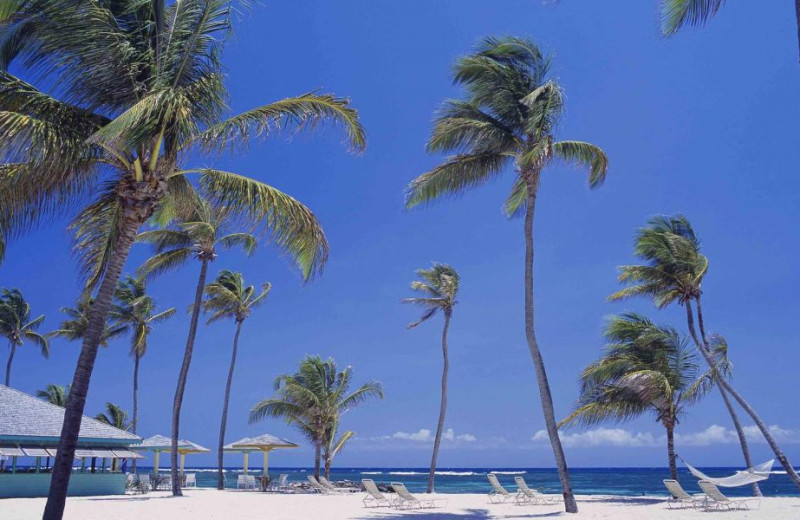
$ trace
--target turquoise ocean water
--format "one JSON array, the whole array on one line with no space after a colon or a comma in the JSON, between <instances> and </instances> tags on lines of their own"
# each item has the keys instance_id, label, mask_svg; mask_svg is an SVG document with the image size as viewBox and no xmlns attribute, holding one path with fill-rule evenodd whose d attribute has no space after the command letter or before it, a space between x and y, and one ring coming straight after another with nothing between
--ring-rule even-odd
<instances>
[{"instance_id":1,"label":"turquoise ocean water","mask_svg":"<svg viewBox=\"0 0 800 520\"><path fill-rule=\"evenodd\" d=\"M570 473L576 494L629 495L667 495L661 480L669 477L668 469L664 468L571 468ZM487 493L490 488L486 475L490 472L495 472L503 485L511 491L515 490L514 476L523 476L529 486L556 493L559 489L557 471L552 468L528 469L500 468L444 468L437 471L436 488L439 493ZM331 481L347 480L360 482L361 478L370 478L379 484L395 481L403 482L411 492L423 492L427 485L427 468L334 468L331 472ZM798 496L798 489L784 473L775 471L768 480L759 483L765 496ZM290 482L305 482L307 475L314 471L308 468L292 468L270 467L270 475L276 477L282 473L288 473ZM186 472L196 473L199 487L216 487L216 468L187 468ZM679 481L689 493L700 492L696 479L684 468L679 468ZM736 468L698 468L711 477L721 477L733 474ZM229 487L235 486L236 478L241 472L241 468L226 468L225 473ZM750 486L736 488L727 488L723 491L731 496L750 495ZM260 468L254 472L251 468L250 474L261 475ZM152 468L139 466L139 473Z\"/></svg>"}]
</instances>

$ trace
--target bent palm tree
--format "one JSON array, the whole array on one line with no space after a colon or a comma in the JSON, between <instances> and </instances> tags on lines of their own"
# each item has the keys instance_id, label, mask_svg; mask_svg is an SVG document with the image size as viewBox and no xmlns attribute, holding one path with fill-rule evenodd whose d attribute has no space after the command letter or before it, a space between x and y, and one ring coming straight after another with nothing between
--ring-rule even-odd
<instances>
[{"instance_id":1,"label":"bent palm tree","mask_svg":"<svg viewBox=\"0 0 800 520\"><path fill-rule=\"evenodd\" d=\"M5 386L10 386L10 377L12 364L16 349L24 345L27 340L39 346L42 356L48 359L49 355L49 343L47 337L37 331L45 319L44 315L31 320L31 311L30 306L19 289L3 289L0 295L0 334L8 340L10 351L6 367L5 378Z\"/></svg>"},{"instance_id":2,"label":"bent palm tree","mask_svg":"<svg viewBox=\"0 0 800 520\"><path fill-rule=\"evenodd\" d=\"M156 312L157 307L153 298L147 294L145 279L129 276L120 281L115 292L115 302L112 306L110 314L122 330L130 333L131 337L130 355L134 358L132 413L131 426L132 433L136 434L138 423L138 376L141 358L146 354L148 345L148 338L152 331L154 324L165 320L174 315L175 309L171 308L161 312ZM132 463L134 470L136 461Z\"/></svg>"},{"instance_id":3,"label":"bent palm tree","mask_svg":"<svg viewBox=\"0 0 800 520\"><path fill-rule=\"evenodd\" d=\"M37 390L36 397L37 397L62 408L66 406L66 402L69 391L69 385L63 386L51 384L48 384L45 390Z\"/></svg>"},{"instance_id":4,"label":"bent palm tree","mask_svg":"<svg viewBox=\"0 0 800 520\"><path fill-rule=\"evenodd\" d=\"M668 461L671 479L678 479L674 441L674 431L687 406L695 403L705 395L713 381L710 374L698 375L697 356L687 348L687 342L674 328L658 326L648 319L634 312L612 317L605 331L605 336L609 343L602 358L585 368L580 376L581 392L575 409L559 426L567 426L575 424L592 425L608 421L624 421L636 418L650 411L666 430Z\"/></svg>"},{"instance_id":5,"label":"bent palm tree","mask_svg":"<svg viewBox=\"0 0 800 520\"><path fill-rule=\"evenodd\" d=\"M725 4L725 0L659 0L662 23L661 22L663 35L670 36L676 33L684 26L701 26L718 13ZM794 0L798 38L798 45L800 48L800 1Z\"/></svg>"},{"instance_id":6,"label":"bent palm tree","mask_svg":"<svg viewBox=\"0 0 800 520\"><path fill-rule=\"evenodd\" d=\"M324 475L326 479L330 479L330 471L334 457L342 451L347 443L356 436L356 432L349 430L338 435L338 421L326 432L323 449L324 469Z\"/></svg>"},{"instance_id":7,"label":"bent palm tree","mask_svg":"<svg viewBox=\"0 0 800 520\"><path fill-rule=\"evenodd\" d=\"M330 359L324 361L318 356L308 356L301 362L298 370L295 374L279 376L274 383L277 397L264 399L256 404L250 412L250 423L255 423L269 417L284 419L288 424L296 426L305 437L314 445L315 451L314 477L319 477L322 450L335 434L343 414L372 397L383 398L383 392L381 384L375 381L366 383L351 393L352 379L352 368L348 366L340 373L334 360Z\"/></svg>"},{"instance_id":8,"label":"bent palm tree","mask_svg":"<svg viewBox=\"0 0 800 520\"><path fill-rule=\"evenodd\" d=\"M48 337L59 337L70 341L83 340L87 332L93 301L90 297L83 297L77 302L76 307L63 307L59 310L69 318L61 322L58 329L49 333ZM107 348L109 340L121 334L125 331L124 327L112 321L111 323L107 322L104 330L101 335L99 345Z\"/></svg>"},{"instance_id":9,"label":"bent palm tree","mask_svg":"<svg viewBox=\"0 0 800 520\"><path fill-rule=\"evenodd\" d=\"M435 263L430 270L423 269L417 270L416 274L423 279L411 282L411 289L425 296L402 299L404 303L416 304L423 307L424 313L418 321L410 323L407 327L412 328L433 317L440 309L444 315L444 324L442 334L442 343L443 365L441 388L441 398L439 418L435 437L429 475L427 493L434 493L434 479L441 438L444 428L447 400L447 383L449 368L448 347L447 338L450 322L460 283L460 278L456 270L448 265Z\"/></svg>"},{"instance_id":10,"label":"bent palm tree","mask_svg":"<svg viewBox=\"0 0 800 520\"><path fill-rule=\"evenodd\" d=\"M96 298L74 375L44 519L61 519L82 415L104 324L120 274L138 230L166 200L172 200L176 213L198 187L217 205L247 214L270 233L275 244L297 263L307 280L325 263L327 245L315 217L304 205L269 185L238 174L210 168L181 168L186 158L196 151L210 155L245 144L253 137L314 128L326 120L342 127L354 151L365 147L365 134L349 101L329 94L311 93L279 100L228 118L221 51L232 29L234 4L227 0L189 0L167 4L164 0L103 2L64 0L21 0L8 3L0 14L0 232L4 243L55 215L74 214L88 196L94 201L80 210L73 223L75 246L90 288L96 288ZM18 69L32 81L51 87L52 95L9 73L9 65L19 62ZM199 183L189 182L194 174L199 175Z\"/></svg>"},{"instance_id":11,"label":"bent palm tree","mask_svg":"<svg viewBox=\"0 0 800 520\"><path fill-rule=\"evenodd\" d=\"M461 195L469 189L486 183L512 167L515 174L512 190L503 208L509 217L524 213L525 263L525 332L537 379L545 422L557 465L567 512L578 512L561 442L558 435L552 399L543 359L534 332L533 264L534 258L533 228L535 204L542 172L555 161L580 164L589 168L589 188L600 186L606 175L608 162L605 153L593 144L577 141L555 141L554 132L562 113L564 99L562 89L555 80L548 78L550 59L531 41L519 38L506 37L484 39L476 53L459 59L455 66L455 81L466 88L466 100L447 100L442 107L427 145L429 151L455 153L442 164L414 180L408 187L406 204L409 208L430 203L444 197Z\"/></svg>"},{"instance_id":12,"label":"bent palm tree","mask_svg":"<svg viewBox=\"0 0 800 520\"><path fill-rule=\"evenodd\" d=\"M733 397L753 420L794 483L800 488L800 478L792 467L772 434L755 410L749 404L718 371L717 366L720 360L715 355L712 343L706 333L701 306L702 281L708 270L709 260L700 252L700 242L688 220L683 215L671 216L657 216L650 219L647 226L637 233L634 254L646 263L639 265L621 266L619 282L628 286L608 297L613 301L638 296L650 298L658 309L676 302L685 308L689 332L697 348L712 370L712 375L735 426L747 467L752 467L745 435L729 397ZM695 328L692 302L696 303L700 336ZM760 494L758 487L754 485L754 493Z\"/></svg>"},{"instance_id":13,"label":"bent palm tree","mask_svg":"<svg viewBox=\"0 0 800 520\"><path fill-rule=\"evenodd\" d=\"M224 270L219 273L214 282L205 287L207 299L202 303L203 310L211 314L208 324L224 318L233 318L236 324L230 364L226 384L223 405L218 446L218 489L224 490L223 451L230 394L237 355L239 339L243 322L249 317L251 310L256 308L264 302L271 288L271 284L267 283L263 284L261 292L257 294L254 286L246 286L242 274Z\"/></svg>"}]
</instances>

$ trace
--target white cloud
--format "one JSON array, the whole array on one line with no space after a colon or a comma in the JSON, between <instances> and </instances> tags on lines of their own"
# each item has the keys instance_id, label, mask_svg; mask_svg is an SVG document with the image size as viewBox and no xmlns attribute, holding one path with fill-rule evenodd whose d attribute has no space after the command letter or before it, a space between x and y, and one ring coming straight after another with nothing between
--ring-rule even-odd
<instances>
[{"instance_id":1,"label":"white cloud","mask_svg":"<svg viewBox=\"0 0 800 520\"><path fill-rule=\"evenodd\" d=\"M577 433L558 432L564 446L577 448L584 447L606 446L617 447L661 447L666 445L666 435L661 433L655 434L648 432L635 432L619 428L605 428L601 427ZM729 444L738 443L738 438L734 429L729 429L719 425L712 425L704 430L689 433L675 432L675 443L677 447L692 446L708 446L718 444ZM778 441L786 443L800 443L800 431L781 428L777 425L773 425L768 428L772 434ZM747 426L742 429L750 442L764 443L765 441L759 429L755 426ZM546 430L538 430L531 439L536 444L548 445L549 439Z\"/></svg>"},{"instance_id":2,"label":"white cloud","mask_svg":"<svg viewBox=\"0 0 800 520\"><path fill-rule=\"evenodd\" d=\"M376 441L398 440L407 441L418 443L432 443L436 437L430 429L421 429L416 432L409 432L399 431L392 434L366 438L363 440ZM454 430L451 428L446 430L442 434L442 440L446 442L455 443L471 443L477 441L477 437L470 433L456 434Z\"/></svg>"},{"instance_id":3,"label":"white cloud","mask_svg":"<svg viewBox=\"0 0 800 520\"><path fill-rule=\"evenodd\" d=\"M395 439L408 440L418 442L429 442L433 440L433 436L431 430L427 429L421 429L417 432L413 433L408 433L399 431L388 437Z\"/></svg>"}]
</instances>

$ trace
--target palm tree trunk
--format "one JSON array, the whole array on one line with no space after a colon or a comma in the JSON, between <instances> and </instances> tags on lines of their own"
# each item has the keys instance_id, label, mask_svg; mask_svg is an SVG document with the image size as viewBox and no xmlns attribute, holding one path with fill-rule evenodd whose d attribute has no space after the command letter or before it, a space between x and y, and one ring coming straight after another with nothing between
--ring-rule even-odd
<instances>
[{"instance_id":1,"label":"palm tree trunk","mask_svg":"<svg viewBox=\"0 0 800 520\"><path fill-rule=\"evenodd\" d=\"M131 430L132 428L132 433L137 434L138 416L138 376L140 361L140 356L138 352L134 352L133 393L133 416ZM132 459L132 472L136 474L136 459Z\"/></svg>"},{"instance_id":2,"label":"palm tree trunk","mask_svg":"<svg viewBox=\"0 0 800 520\"><path fill-rule=\"evenodd\" d=\"M670 424L665 424L667 432L667 445L668 461L670 476L670 478L677 481L678 479L675 450L674 447L674 425Z\"/></svg>"},{"instance_id":3,"label":"palm tree trunk","mask_svg":"<svg viewBox=\"0 0 800 520\"><path fill-rule=\"evenodd\" d=\"M190 327L173 403L172 432L171 466L172 492L173 496L182 496L180 479L178 473L178 446L180 415L184 393L193 351L203 294L206 282L208 264L208 260L202 260L200 272L191 316Z\"/></svg>"},{"instance_id":4,"label":"palm tree trunk","mask_svg":"<svg viewBox=\"0 0 800 520\"><path fill-rule=\"evenodd\" d=\"M730 415L735 427L747 469L753 467L748 444L745 434L738 416L726 392L721 386L717 385L725 405ZM754 496L760 497L763 496L759 486L757 482L753 482L751 486Z\"/></svg>"},{"instance_id":5,"label":"palm tree trunk","mask_svg":"<svg viewBox=\"0 0 800 520\"><path fill-rule=\"evenodd\" d=\"M330 471L332 463L332 457L331 455L328 451L325 455L324 460L324 472L325 478L329 480L330 476Z\"/></svg>"},{"instance_id":6,"label":"palm tree trunk","mask_svg":"<svg viewBox=\"0 0 800 520\"><path fill-rule=\"evenodd\" d=\"M752 419L773 451L776 457L797 487L800 488L800 478L790 463L772 435L769 429L749 403L736 391L724 377L719 377L716 371L715 362L711 356L710 348L700 341L694 326L694 318L690 301L686 301L686 305L687 322L690 334L699 350L708 364L712 369L712 373L716 381L729 395L733 397ZM702 314L700 298L696 296L695 300L698 305L698 322L702 323Z\"/></svg>"},{"instance_id":7,"label":"palm tree trunk","mask_svg":"<svg viewBox=\"0 0 800 520\"><path fill-rule=\"evenodd\" d=\"M534 290L533 274L534 256L533 225L536 197L538 188L540 172L534 171L527 174L526 181L528 195L524 226L524 231L526 247L525 266L525 331L530 353L535 369L545 423L557 466L564 499L566 513L577 513L578 509L572 488L567 465L556 423L553 403L543 359L536 340L534 329Z\"/></svg>"},{"instance_id":8,"label":"palm tree trunk","mask_svg":"<svg viewBox=\"0 0 800 520\"><path fill-rule=\"evenodd\" d=\"M11 368L16 349L16 345L14 342L10 342L10 351L7 363L5 377L5 386L10 386L10 378Z\"/></svg>"},{"instance_id":9,"label":"palm tree trunk","mask_svg":"<svg viewBox=\"0 0 800 520\"><path fill-rule=\"evenodd\" d=\"M428 483L427 493L434 493L434 480L440 444L444 426L446 412L447 398L447 385L449 365L447 337L451 316L451 311L445 311L445 320L442 337L443 369L441 387L441 399L439 419L434 444Z\"/></svg>"},{"instance_id":10,"label":"palm tree trunk","mask_svg":"<svg viewBox=\"0 0 800 520\"><path fill-rule=\"evenodd\" d=\"M798 45L800 48L800 0L795 0L796 21L797 25L798 35Z\"/></svg>"},{"instance_id":11,"label":"palm tree trunk","mask_svg":"<svg viewBox=\"0 0 800 520\"><path fill-rule=\"evenodd\" d=\"M139 221L131 217L122 219L118 239L112 250L109 262L94 303L91 307L89 321L66 404L61 435L54 462L48 498L43 515L43 520L61 520L63 514L76 446L90 381L107 316L118 281L139 227Z\"/></svg>"},{"instance_id":12,"label":"palm tree trunk","mask_svg":"<svg viewBox=\"0 0 800 520\"><path fill-rule=\"evenodd\" d=\"M238 347L238 342L243 321L237 320L232 352L231 361L228 373L227 381L225 390L218 446L218 479L217 486L219 490L224 490L223 459L223 451L228 410L230 393L231 389Z\"/></svg>"},{"instance_id":13,"label":"palm tree trunk","mask_svg":"<svg viewBox=\"0 0 800 520\"><path fill-rule=\"evenodd\" d=\"M318 479L320 474L321 449L321 444L319 441L315 441L315 458L314 473L314 477Z\"/></svg>"}]
</instances>

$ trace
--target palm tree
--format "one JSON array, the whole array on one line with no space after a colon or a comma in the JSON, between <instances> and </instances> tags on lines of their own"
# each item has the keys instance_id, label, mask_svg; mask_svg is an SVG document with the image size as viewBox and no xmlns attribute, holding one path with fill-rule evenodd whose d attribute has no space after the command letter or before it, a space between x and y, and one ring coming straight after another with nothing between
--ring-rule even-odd
<instances>
[{"instance_id":1,"label":"palm tree","mask_svg":"<svg viewBox=\"0 0 800 520\"><path fill-rule=\"evenodd\" d=\"M697 355L688 348L687 342L674 328L658 326L645 317L634 313L628 313L610 318L604 335L609 343L602 358L585 368L580 377L581 393L574 411L561 422L560 426L577 424L592 425L609 421L628 421L651 411L666 430L668 460L671 479L678 479L674 443L674 431L687 406L695 403L705 395L713 381L709 374L698 375Z\"/></svg>"},{"instance_id":2,"label":"palm tree","mask_svg":"<svg viewBox=\"0 0 800 520\"><path fill-rule=\"evenodd\" d=\"M688 220L682 215L670 216L655 216L648 221L648 226L638 231L634 252L645 264L624 266L620 268L619 282L628 286L608 297L613 301L639 296L650 298L658 309L676 302L685 308L688 330L698 350L712 370L712 375L735 426L747 467L752 467L749 451L743 430L729 397L733 397L753 420L792 480L800 488L800 479L766 425L754 409L717 370L719 360L715 357L712 342L706 334L701 303L702 281L709 268L709 260L700 252L700 242ZM700 336L696 329L692 302L695 303ZM754 493L761 493L754 487Z\"/></svg>"},{"instance_id":3,"label":"palm tree","mask_svg":"<svg viewBox=\"0 0 800 520\"><path fill-rule=\"evenodd\" d=\"M112 403L108 402L106 404L106 412L95 415L95 419L101 422L125 431L130 431L135 427L135 423L132 421L128 421L126 412L120 407ZM115 459L112 462L112 471L115 471L119 460ZM92 462L92 472L94 472L95 459L93 457Z\"/></svg>"},{"instance_id":4,"label":"palm tree","mask_svg":"<svg viewBox=\"0 0 800 520\"><path fill-rule=\"evenodd\" d=\"M96 299L75 372L44 519L61 519L80 422L102 331L123 266L140 227L167 200L179 208L199 188L217 205L248 214L270 232L275 244L299 265L306 279L319 271L326 258L327 245L315 216L302 204L271 186L239 174L211 168L182 168L185 161L199 152L213 157L226 148L235 149L256 137L314 128L327 120L342 127L353 150L360 151L365 147L365 133L349 100L325 93L310 93L273 102L229 117L221 51L231 32L234 6L229 0L188 0L166 5L165 1L74 2L70 0L22 0L8 4L0 15L0 213L0 234L5 242L56 215L74 214L75 248ZM11 65L52 90L49 94L8 72ZM80 203L90 196L95 200L81 209ZM189 180L198 174L198 184Z\"/></svg>"},{"instance_id":5,"label":"palm tree","mask_svg":"<svg viewBox=\"0 0 800 520\"><path fill-rule=\"evenodd\" d=\"M84 296L77 302L76 307L63 307L59 310L69 318L61 322L60 328L47 334L50 337L60 337L70 341L83 340L88 329L89 318L94 301L90 297ZM101 337L99 345L107 348L109 340L123 333L125 329L117 323L107 321L106 325Z\"/></svg>"},{"instance_id":6,"label":"palm tree","mask_svg":"<svg viewBox=\"0 0 800 520\"><path fill-rule=\"evenodd\" d=\"M662 31L664 35L670 36L676 33L684 26L702 26L711 18L716 15L725 4L725 0L659 0L662 23ZM794 0L798 35L798 44L800 47L800 1Z\"/></svg>"},{"instance_id":7,"label":"palm tree","mask_svg":"<svg viewBox=\"0 0 800 520\"><path fill-rule=\"evenodd\" d=\"M324 462L324 475L326 479L330 479L330 471L334 457L342 451L349 440L356 436L356 432L351 430L346 431L340 434L338 432L338 422L326 431L322 455Z\"/></svg>"},{"instance_id":8,"label":"palm tree","mask_svg":"<svg viewBox=\"0 0 800 520\"><path fill-rule=\"evenodd\" d=\"M482 185L512 167L515 173L513 187L504 207L507 216L525 215L524 232L526 247L525 270L525 332L536 374L546 426L557 464L567 512L578 512L556 423L551 394L543 360L534 332L533 264L534 257L533 228L535 204L542 171L556 160L583 165L589 168L589 188L602 185L607 171L607 157L601 149L591 144L578 141L555 141L554 132L563 110L563 91L556 81L548 77L551 60L532 42L521 37L485 38L475 53L461 58L456 62L454 80L466 88L465 100L446 100L442 107L427 145L428 151L455 153L442 164L414 180L408 187L406 204L409 208L430 203L440 198L461 195L470 188Z\"/></svg>"},{"instance_id":9,"label":"palm tree","mask_svg":"<svg viewBox=\"0 0 800 520\"><path fill-rule=\"evenodd\" d=\"M175 309L171 308L161 312L156 312L157 308L155 301L147 292L145 280L128 275L125 279L119 282L115 294L115 303L112 307L110 314L117 322L123 331L130 332L131 338L130 354L134 359L133 386L133 415L131 421L131 430L135 435L138 425L138 375L141 359L146 353L148 345L148 338L152 331L154 324L168 319L175 313ZM135 459L132 466L135 470Z\"/></svg>"},{"instance_id":10,"label":"palm tree","mask_svg":"<svg viewBox=\"0 0 800 520\"><path fill-rule=\"evenodd\" d=\"M383 398L382 385L376 381L366 383L350 393L352 382L352 368L348 366L340 372L335 361L331 359L324 361L318 356L307 356L300 364L296 374L278 376L275 382L276 397L264 399L256 404L250 412L250 424L255 423L269 417L284 419L288 424L296 426L305 437L314 445L315 451L314 477L319 477L322 452L327 445L342 447L345 441L332 441L340 423L341 416L370 398ZM328 466L334 454L334 449L329 449ZM347 435L348 439L354 435Z\"/></svg>"},{"instance_id":11,"label":"palm tree","mask_svg":"<svg viewBox=\"0 0 800 520\"><path fill-rule=\"evenodd\" d=\"M423 294L423 296L402 299L404 303L416 304L424 308L424 313L420 319L409 324L408 328L414 328L434 316L441 310L444 315L444 322L442 338L443 370L442 374L440 411L430 468L427 492L434 493L434 478L439 449L445 420L447 400L447 381L449 369L448 347L447 338L450 322L460 282L460 278L456 270L449 265L434 263L431 269L420 269L415 272L422 280L412 281L411 286L412 290Z\"/></svg>"},{"instance_id":12,"label":"palm tree","mask_svg":"<svg viewBox=\"0 0 800 520\"><path fill-rule=\"evenodd\" d=\"M152 244L155 254L141 265L138 272L141 277L152 277L180 267L192 259L200 261L200 271L192 305L189 331L173 403L172 432L173 449L171 459L174 497L180 495L178 459L177 447L179 434L181 408L197 333L197 327L202 306L202 299L206 284L208 265L217 258L218 250L239 247L248 255L253 255L257 245L257 238L249 233L234 230L242 224L242 219L233 214L226 208L218 208L205 199L198 199L196 203L194 212L185 219L168 228L146 231L138 234L137 241Z\"/></svg>"},{"instance_id":13,"label":"palm tree","mask_svg":"<svg viewBox=\"0 0 800 520\"><path fill-rule=\"evenodd\" d=\"M10 386L10 377L12 364L16 349L24 345L27 340L39 346L42 356L48 359L49 355L49 342L46 336L37 331L45 319L44 314L32 320L30 306L19 289L3 289L0 295L0 334L8 340L10 351L6 367L5 378L5 386Z\"/></svg>"},{"instance_id":14,"label":"palm tree","mask_svg":"<svg viewBox=\"0 0 800 520\"><path fill-rule=\"evenodd\" d=\"M264 303L271 288L269 283L262 284L261 293L256 293L254 286L246 286L242 274L224 270L219 273L214 282L205 287L206 299L202 304L203 309L211 314L208 324L224 318L230 318L235 321L236 327L233 343L230 365L225 389L218 447L218 489L223 490L225 485L223 470L223 450L230 394L237 355L239 339L243 322L249 317L251 311Z\"/></svg>"},{"instance_id":15,"label":"palm tree","mask_svg":"<svg viewBox=\"0 0 800 520\"><path fill-rule=\"evenodd\" d=\"M64 408L66 404L67 397L69 393L69 385L63 386L52 384L48 384L45 390L37 390L36 397L37 397L57 406Z\"/></svg>"}]
</instances>

